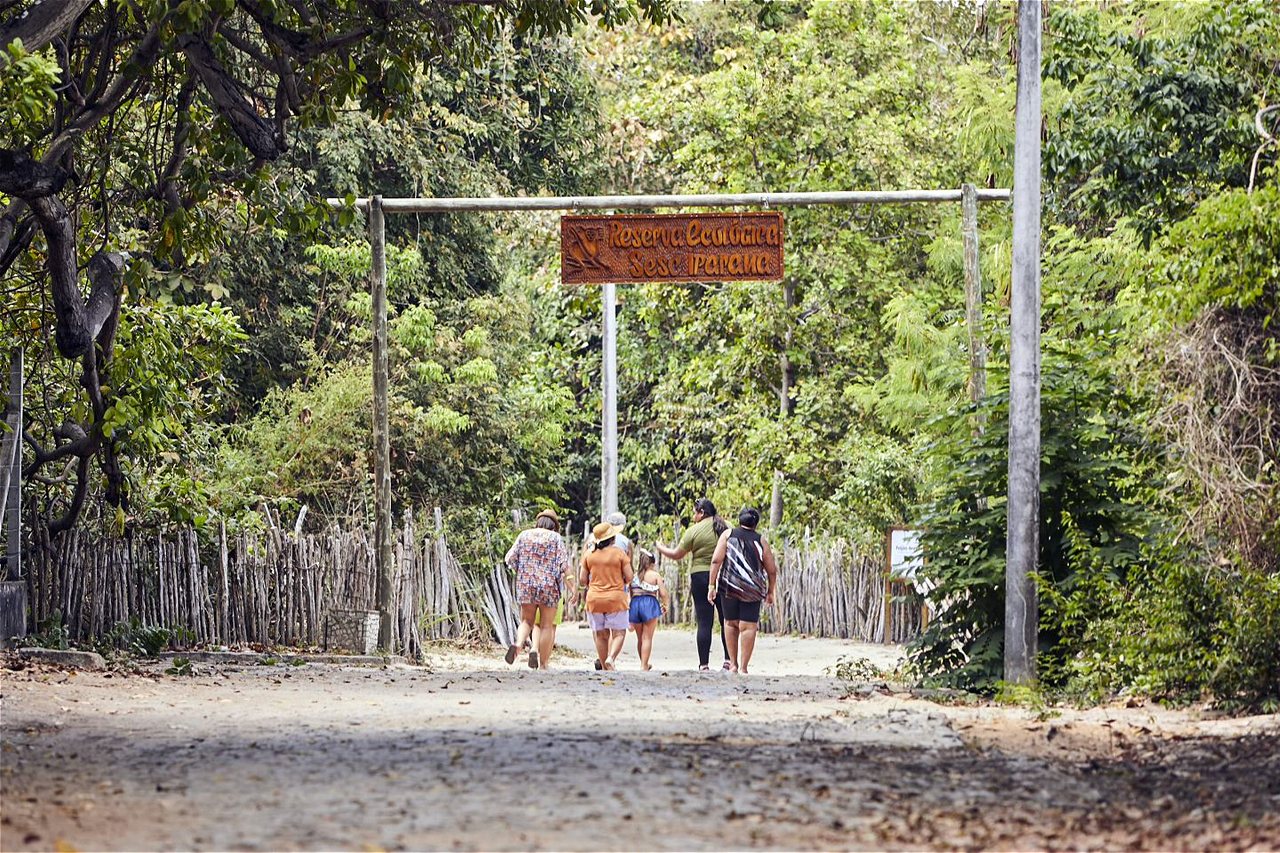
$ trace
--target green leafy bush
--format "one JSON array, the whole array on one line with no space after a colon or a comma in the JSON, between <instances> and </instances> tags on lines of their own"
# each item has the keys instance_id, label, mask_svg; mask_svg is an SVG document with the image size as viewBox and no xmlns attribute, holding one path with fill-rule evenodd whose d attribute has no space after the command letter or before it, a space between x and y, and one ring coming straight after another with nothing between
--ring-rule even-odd
<instances>
[{"instance_id":1,"label":"green leafy bush","mask_svg":"<svg viewBox=\"0 0 1280 853\"><path fill-rule=\"evenodd\" d=\"M1095 600L1090 593L1109 582L1123 583L1154 520L1141 503L1138 485L1149 472L1142 441L1133 424L1133 400L1108 371L1103 339L1085 337L1047 350L1043 367L1041 448L1042 458L1038 585L1046 605L1041 611L1040 652L1047 660L1046 672L1055 673L1062 658L1074 651L1084 628L1108 609L1109 599ZM930 681L970 690L993 691L1003 672L1004 585L1006 540L1008 393L990 395L980 407L966 406L943 418L937 426L941 436L930 451L943 476L924 518L925 576L937 585L930 597L938 604L936 617L911 649L911 660ZM975 435L973 427L978 410L986 417L986 430Z\"/></svg>"},{"instance_id":2,"label":"green leafy bush","mask_svg":"<svg viewBox=\"0 0 1280 853\"><path fill-rule=\"evenodd\" d=\"M184 676L191 677L195 675L195 669L190 659L183 657L174 657L172 665L165 670L166 674L178 676Z\"/></svg>"},{"instance_id":3,"label":"green leafy bush","mask_svg":"<svg viewBox=\"0 0 1280 853\"><path fill-rule=\"evenodd\" d=\"M61 611L54 611L50 617L39 625L39 629L26 638L25 644L32 647L62 650L69 649L69 633L67 628L63 623Z\"/></svg>"},{"instance_id":4,"label":"green leafy bush","mask_svg":"<svg viewBox=\"0 0 1280 853\"><path fill-rule=\"evenodd\" d=\"M139 618L135 617L127 621L118 622L103 638L103 646L108 649L122 650L130 654L148 657L156 657L169 646L175 637L175 632L169 628L143 624Z\"/></svg>"}]
</instances>

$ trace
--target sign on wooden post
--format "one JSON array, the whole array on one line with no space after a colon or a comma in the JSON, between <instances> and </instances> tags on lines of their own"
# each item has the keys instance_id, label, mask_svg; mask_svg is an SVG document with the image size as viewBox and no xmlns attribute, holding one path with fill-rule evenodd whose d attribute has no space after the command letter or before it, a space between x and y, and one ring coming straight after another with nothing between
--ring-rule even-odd
<instances>
[{"instance_id":1,"label":"sign on wooden post","mask_svg":"<svg viewBox=\"0 0 1280 853\"><path fill-rule=\"evenodd\" d=\"M924 564L923 550L921 540L922 530L910 528L895 527L890 529L886 538L886 566L884 592L884 628L883 643L893 643L892 606L893 602L892 586L895 582L914 587L917 583L917 572ZM921 628L927 623L927 604L921 603Z\"/></svg>"},{"instance_id":2,"label":"sign on wooden post","mask_svg":"<svg viewBox=\"0 0 1280 853\"><path fill-rule=\"evenodd\" d=\"M753 212L745 213L660 214L561 217L561 270L563 284L729 281L774 281L783 279L784 222L781 212Z\"/></svg>"}]
</instances>

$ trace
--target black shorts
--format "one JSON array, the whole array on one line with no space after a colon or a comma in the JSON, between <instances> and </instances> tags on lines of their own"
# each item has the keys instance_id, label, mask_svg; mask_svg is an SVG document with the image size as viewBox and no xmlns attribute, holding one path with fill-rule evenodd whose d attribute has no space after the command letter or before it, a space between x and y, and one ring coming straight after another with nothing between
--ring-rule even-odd
<instances>
[{"instance_id":1,"label":"black shorts","mask_svg":"<svg viewBox=\"0 0 1280 853\"><path fill-rule=\"evenodd\" d=\"M722 607L723 616L726 621L738 621L755 623L759 622L762 601L747 602L735 599L726 595L721 595L719 599Z\"/></svg>"}]
</instances>

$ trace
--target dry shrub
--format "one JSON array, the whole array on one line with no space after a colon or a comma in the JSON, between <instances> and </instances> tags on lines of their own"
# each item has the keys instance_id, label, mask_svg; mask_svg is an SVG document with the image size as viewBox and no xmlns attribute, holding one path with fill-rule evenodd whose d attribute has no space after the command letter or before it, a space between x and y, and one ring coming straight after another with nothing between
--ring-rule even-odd
<instances>
[{"instance_id":1,"label":"dry shrub","mask_svg":"<svg viewBox=\"0 0 1280 853\"><path fill-rule=\"evenodd\" d=\"M1166 434L1179 455L1178 462L1187 475L1180 486L1187 490L1181 502L1187 509L1188 532L1196 541L1216 543L1220 557L1239 556L1247 566L1269 574L1280 568L1280 390L1280 365L1276 357L1276 337L1254 312L1222 309L1204 314L1167 348L1161 373L1167 397L1157 416L1156 426Z\"/></svg>"}]
</instances>

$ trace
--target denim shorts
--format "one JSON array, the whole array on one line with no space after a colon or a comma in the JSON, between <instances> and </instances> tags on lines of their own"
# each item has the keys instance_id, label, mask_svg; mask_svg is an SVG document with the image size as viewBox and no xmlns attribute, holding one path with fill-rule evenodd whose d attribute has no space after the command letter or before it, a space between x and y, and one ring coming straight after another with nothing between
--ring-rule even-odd
<instances>
[{"instance_id":1,"label":"denim shorts","mask_svg":"<svg viewBox=\"0 0 1280 853\"><path fill-rule=\"evenodd\" d=\"M639 595L632 598L629 613L629 622L633 625L646 623L661 616L661 604L654 595Z\"/></svg>"},{"instance_id":2,"label":"denim shorts","mask_svg":"<svg viewBox=\"0 0 1280 853\"><path fill-rule=\"evenodd\" d=\"M628 610L622 610L609 613L594 613L590 612L586 613L589 626L592 631L613 630L626 631L628 627Z\"/></svg>"}]
</instances>

